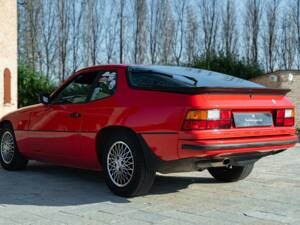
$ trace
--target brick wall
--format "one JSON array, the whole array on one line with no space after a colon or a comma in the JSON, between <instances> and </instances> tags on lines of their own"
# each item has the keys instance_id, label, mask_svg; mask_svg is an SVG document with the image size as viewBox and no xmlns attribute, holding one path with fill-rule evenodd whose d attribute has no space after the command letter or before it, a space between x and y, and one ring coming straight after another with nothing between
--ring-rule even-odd
<instances>
[{"instance_id":1,"label":"brick wall","mask_svg":"<svg viewBox=\"0 0 300 225\"><path fill-rule=\"evenodd\" d=\"M300 71L276 71L276 72L260 76L256 78L252 79L252 81L262 84L268 87L275 88L287 88L291 89L291 92L287 95L290 100L295 104L296 112L296 125L299 129L300 127ZM292 77L294 79L288 79Z\"/></svg>"},{"instance_id":2,"label":"brick wall","mask_svg":"<svg viewBox=\"0 0 300 225\"><path fill-rule=\"evenodd\" d=\"M17 0L0 0L0 117L7 113L16 109L17 107ZM11 78L10 82L11 86L7 88L8 82L6 82L6 87L4 91L4 75L5 71L10 73ZM6 93L5 102L4 101L4 92ZM7 92L10 91L10 93Z\"/></svg>"}]
</instances>

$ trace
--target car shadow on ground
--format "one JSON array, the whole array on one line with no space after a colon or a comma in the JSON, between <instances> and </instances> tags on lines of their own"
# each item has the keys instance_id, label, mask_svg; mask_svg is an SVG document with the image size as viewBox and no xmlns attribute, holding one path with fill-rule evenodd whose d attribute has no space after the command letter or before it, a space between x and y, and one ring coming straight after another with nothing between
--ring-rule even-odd
<instances>
[{"instance_id":1,"label":"car shadow on ground","mask_svg":"<svg viewBox=\"0 0 300 225\"><path fill-rule=\"evenodd\" d=\"M69 206L103 202L126 203L130 203L130 198L125 198L119 197L111 193L104 181L104 177L102 173L77 169L60 167L52 165L39 163L30 163L26 170L16 172L0 170L0 204L26 205L49 206ZM173 193L186 188L191 184L198 183L214 183L214 179L205 178L166 176L158 175L151 191L150 195Z\"/></svg>"},{"instance_id":2,"label":"car shadow on ground","mask_svg":"<svg viewBox=\"0 0 300 225\"><path fill-rule=\"evenodd\" d=\"M201 174L199 171L199 177L180 176L180 177L175 175L169 174L171 175L162 175L164 176L158 175L156 177L155 182L149 194L167 194L177 192L184 189L188 188L190 184L198 184L196 183L203 184L210 184L217 183L216 179L205 177L201 177L200 178Z\"/></svg>"}]
</instances>

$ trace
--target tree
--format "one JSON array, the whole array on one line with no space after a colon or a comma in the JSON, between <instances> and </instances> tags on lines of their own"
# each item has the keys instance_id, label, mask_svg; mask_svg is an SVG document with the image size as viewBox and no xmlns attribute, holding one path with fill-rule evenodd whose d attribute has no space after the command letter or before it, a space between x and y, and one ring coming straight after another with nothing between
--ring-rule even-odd
<instances>
[{"instance_id":1,"label":"tree","mask_svg":"<svg viewBox=\"0 0 300 225\"><path fill-rule=\"evenodd\" d=\"M40 0L26 0L22 1L19 1L18 6L21 17L18 24L23 26L23 28L20 27L19 30L21 32L25 32L22 34L23 42L20 42L21 49L22 49L20 58L27 64L31 66L31 67L35 69L37 64L40 63L39 54L39 47L38 42L40 33L39 32L39 23L41 4Z\"/></svg>"},{"instance_id":2,"label":"tree","mask_svg":"<svg viewBox=\"0 0 300 225\"><path fill-rule=\"evenodd\" d=\"M147 41L146 30L147 10L147 5L146 0L134 0L134 63L138 63L141 64L145 62L146 58L146 49L147 49L146 45Z\"/></svg>"},{"instance_id":3,"label":"tree","mask_svg":"<svg viewBox=\"0 0 300 225\"><path fill-rule=\"evenodd\" d=\"M280 41L280 56L281 54L280 63L280 68L284 68L286 70L291 70L293 67L297 50L297 38L294 34L294 28L292 19L291 14L292 13L287 13L286 17L282 18L281 29L281 33L282 33ZM292 9L288 9L289 11Z\"/></svg>"},{"instance_id":4,"label":"tree","mask_svg":"<svg viewBox=\"0 0 300 225\"><path fill-rule=\"evenodd\" d=\"M118 18L119 16L119 63L123 64L123 58L124 52L123 54L124 48L124 12L125 4L125 0L120 0L120 12Z\"/></svg>"},{"instance_id":5,"label":"tree","mask_svg":"<svg viewBox=\"0 0 300 225\"><path fill-rule=\"evenodd\" d=\"M84 2L83 0L79 2L77 1L72 1L70 11L71 9L71 17L70 21L71 33L71 42L70 46L71 50L71 63L72 73L76 71L79 67L82 56L80 56L80 49L82 37L81 27L82 25L82 18L83 10L78 10L79 7L83 9Z\"/></svg>"},{"instance_id":6,"label":"tree","mask_svg":"<svg viewBox=\"0 0 300 225\"><path fill-rule=\"evenodd\" d=\"M265 28L262 37L263 41L263 45L265 57L265 65L266 71L271 72L273 72L276 64L278 52L278 27L279 29L278 12L279 8L280 0L272 0L267 3L265 12L266 12L265 24Z\"/></svg>"},{"instance_id":7,"label":"tree","mask_svg":"<svg viewBox=\"0 0 300 225\"><path fill-rule=\"evenodd\" d=\"M292 11L293 25L294 23L295 29L296 42L297 54L297 68L300 69L300 0L293 0L291 5Z\"/></svg>"},{"instance_id":8,"label":"tree","mask_svg":"<svg viewBox=\"0 0 300 225\"><path fill-rule=\"evenodd\" d=\"M219 5L217 0L211 0L209 1L205 0L201 0L199 4L198 5L200 10L202 35L203 35L202 41L204 45L204 54L205 54L209 57L210 55L215 53L217 48L217 39L219 28L219 10L218 5Z\"/></svg>"},{"instance_id":9,"label":"tree","mask_svg":"<svg viewBox=\"0 0 300 225\"><path fill-rule=\"evenodd\" d=\"M222 44L223 50L227 56L231 55L235 55L237 52L237 41L238 43L237 27L236 20L237 22L236 11L236 7L233 0L226 0L226 3L224 9L223 7L222 16L222 31L221 35L222 39Z\"/></svg>"},{"instance_id":10,"label":"tree","mask_svg":"<svg viewBox=\"0 0 300 225\"><path fill-rule=\"evenodd\" d=\"M50 93L54 91L55 85L46 78L47 77L38 73L33 69L23 64L20 64L18 68L18 107L23 107L29 105L35 104L39 102L39 93Z\"/></svg>"},{"instance_id":11,"label":"tree","mask_svg":"<svg viewBox=\"0 0 300 225\"><path fill-rule=\"evenodd\" d=\"M55 5L53 0L44 0L42 5L41 6L41 15L39 20L40 24L40 35L41 39L40 41L41 57L43 60L43 64L45 68L45 72L47 80L48 79L50 79L50 72L54 66L54 60L57 53L55 43L56 45L56 34L57 34L55 26L56 26L56 20L55 22L56 14ZM39 70L42 71L44 70Z\"/></svg>"},{"instance_id":12,"label":"tree","mask_svg":"<svg viewBox=\"0 0 300 225\"><path fill-rule=\"evenodd\" d=\"M262 7L261 0L247 0L246 5L245 11L246 11L244 18L245 18L244 27L244 35L245 55L248 62L248 63L252 63L257 64L258 62L258 55L259 43L258 39L260 31L261 26L260 21L261 21Z\"/></svg>"},{"instance_id":13,"label":"tree","mask_svg":"<svg viewBox=\"0 0 300 225\"><path fill-rule=\"evenodd\" d=\"M104 29L104 16L101 16L104 14L105 10L105 0L88 0L85 4L84 24L85 26L85 41L84 39L86 54L86 65L94 65L98 64L99 50L104 39L103 31Z\"/></svg>"},{"instance_id":14,"label":"tree","mask_svg":"<svg viewBox=\"0 0 300 225\"><path fill-rule=\"evenodd\" d=\"M272 71L276 69L289 69L300 68L300 0L288 0L288 4L278 6L281 0L245 0L238 4L236 0L171 0L42 0L18 0L18 45L19 61L46 75L50 79L62 82L70 74L82 67L102 63L133 63L174 64L179 65L192 63L195 57L206 55L206 57L218 55L220 51L226 56L233 56L254 65L263 64L266 71ZM243 10L239 11L244 6Z\"/></svg>"},{"instance_id":15,"label":"tree","mask_svg":"<svg viewBox=\"0 0 300 225\"><path fill-rule=\"evenodd\" d=\"M160 27L161 33L159 43L160 53L159 62L163 64L168 64L172 63L173 59L172 54L172 46L174 42L174 35L170 35L170 34L174 34L175 30L175 24L173 12L169 10L171 8L169 0L165 0L163 5L162 8L161 22Z\"/></svg>"},{"instance_id":16,"label":"tree","mask_svg":"<svg viewBox=\"0 0 300 225\"><path fill-rule=\"evenodd\" d=\"M176 20L175 25L174 29L175 27L174 37L172 45L172 49L176 64L179 65L181 61L183 50L184 45L185 27L185 15L187 3L186 5L187 0L176 0L174 4L174 13Z\"/></svg>"},{"instance_id":17,"label":"tree","mask_svg":"<svg viewBox=\"0 0 300 225\"><path fill-rule=\"evenodd\" d=\"M190 5L187 9L187 15L186 24L187 22L186 29L186 38L185 36L186 43L186 47L187 63L191 63L193 61L197 54L198 48L198 24L197 17L195 13L194 8L191 6Z\"/></svg>"},{"instance_id":18,"label":"tree","mask_svg":"<svg viewBox=\"0 0 300 225\"><path fill-rule=\"evenodd\" d=\"M105 45L106 61L108 64L112 62L111 61L115 53L115 47L117 40L117 35L118 29L117 31L118 23L117 13L116 6L116 2L117 1L113 0L111 6L109 13L109 17L107 18L106 19L106 24L105 41Z\"/></svg>"},{"instance_id":19,"label":"tree","mask_svg":"<svg viewBox=\"0 0 300 225\"><path fill-rule=\"evenodd\" d=\"M245 79L249 79L255 77L264 73L264 72L260 65L251 63L248 63L247 61L239 59L238 58L237 56L231 55L227 56L221 52L218 54L211 54L209 57L204 54L200 57L195 59L195 60L190 66L197 68L205 69L223 73L231 75Z\"/></svg>"},{"instance_id":20,"label":"tree","mask_svg":"<svg viewBox=\"0 0 300 225\"><path fill-rule=\"evenodd\" d=\"M160 53L159 48L160 50L160 41L162 37L161 36L163 33L163 29L162 25L164 22L164 16L166 4L166 1L155 0L151 0L153 1L150 1L150 8L149 13L150 11L149 20L149 45L150 61L153 65L157 62L158 58L158 56Z\"/></svg>"},{"instance_id":21,"label":"tree","mask_svg":"<svg viewBox=\"0 0 300 225\"><path fill-rule=\"evenodd\" d=\"M67 59L69 55L68 54L68 46L70 37L69 32L70 34L70 13L69 9L70 9L69 4L70 2L66 0L59 0L61 1L57 1L58 23L58 40L57 44L58 54L58 63L59 67L58 78L60 82L63 82L65 79L67 71Z\"/></svg>"},{"instance_id":22,"label":"tree","mask_svg":"<svg viewBox=\"0 0 300 225\"><path fill-rule=\"evenodd\" d=\"M17 43L18 41L18 60L23 62L26 60L25 51L25 27L24 25L26 20L25 19L25 13L24 4L25 4L23 0L18 0L17 3L17 14L18 32L17 39L18 37Z\"/></svg>"}]
</instances>

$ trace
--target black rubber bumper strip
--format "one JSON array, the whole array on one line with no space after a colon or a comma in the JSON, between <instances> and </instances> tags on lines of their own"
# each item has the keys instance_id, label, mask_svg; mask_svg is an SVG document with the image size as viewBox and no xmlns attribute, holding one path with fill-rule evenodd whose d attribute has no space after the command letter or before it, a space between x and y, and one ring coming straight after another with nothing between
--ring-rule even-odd
<instances>
[{"instance_id":1,"label":"black rubber bumper strip","mask_svg":"<svg viewBox=\"0 0 300 225\"><path fill-rule=\"evenodd\" d=\"M283 145L296 144L298 140L294 139L292 140L282 141L262 142L247 143L237 144L228 144L208 145L196 145L184 144L182 145L182 149L189 150L208 150L235 149L243 148L260 147L275 146L279 145Z\"/></svg>"},{"instance_id":2,"label":"black rubber bumper strip","mask_svg":"<svg viewBox=\"0 0 300 225\"><path fill-rule=\"evenodd\" d=\"M177 134L177 132L143 132L139 134L145 135L143 134Z\"/></svg>"}]
</instances>

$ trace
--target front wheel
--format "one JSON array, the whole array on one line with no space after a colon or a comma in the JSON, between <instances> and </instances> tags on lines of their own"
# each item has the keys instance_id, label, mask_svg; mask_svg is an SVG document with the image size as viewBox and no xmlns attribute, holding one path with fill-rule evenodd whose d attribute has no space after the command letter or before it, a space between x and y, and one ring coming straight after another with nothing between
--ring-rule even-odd
<instances>
[{"instance_id":1,"label":"front wheel","mask_svg":"<svg viewBox=\"0 0 300 225\"><path fill-rule=\"evenodd\" d=\"M14 133L11 127L7 125L4 125L1 130L0 141L0 162L3 168L7 170L21 170L25 168L27 166L28 160L23 157L19 152L18 150Z\"/></svg>"},{"instance_id":2,"label":"front wheel","mask_svg":"<svg viewBox=\"0 0 300 225\"><path fill-rule=\"evenodd\" d=\"M144 155L142 150L140 144L134 134L123 132L109 138L109 139L105 145L103 151L101 155L102 163L105 175L105 179L108 186L112 192L120 196L126 197L130 197L135 196L146 194L150 189L153 183L155 176L155 171L151 170L147 165L145 161Z\"/></svg>"},{"instance_id":3,"label":"front wheel","mask_svg":"<svg viewBox=\"0 0 300 225\"><path fill-rule=\"evenodd\" d=\"M244 166L220 167L218 167L208 168L209 173L217 180L223 182L233 182L244 179L248 176L249 176L253 169L254 165L255 164L248 164Z\"/></svg>"}]
</instances>

